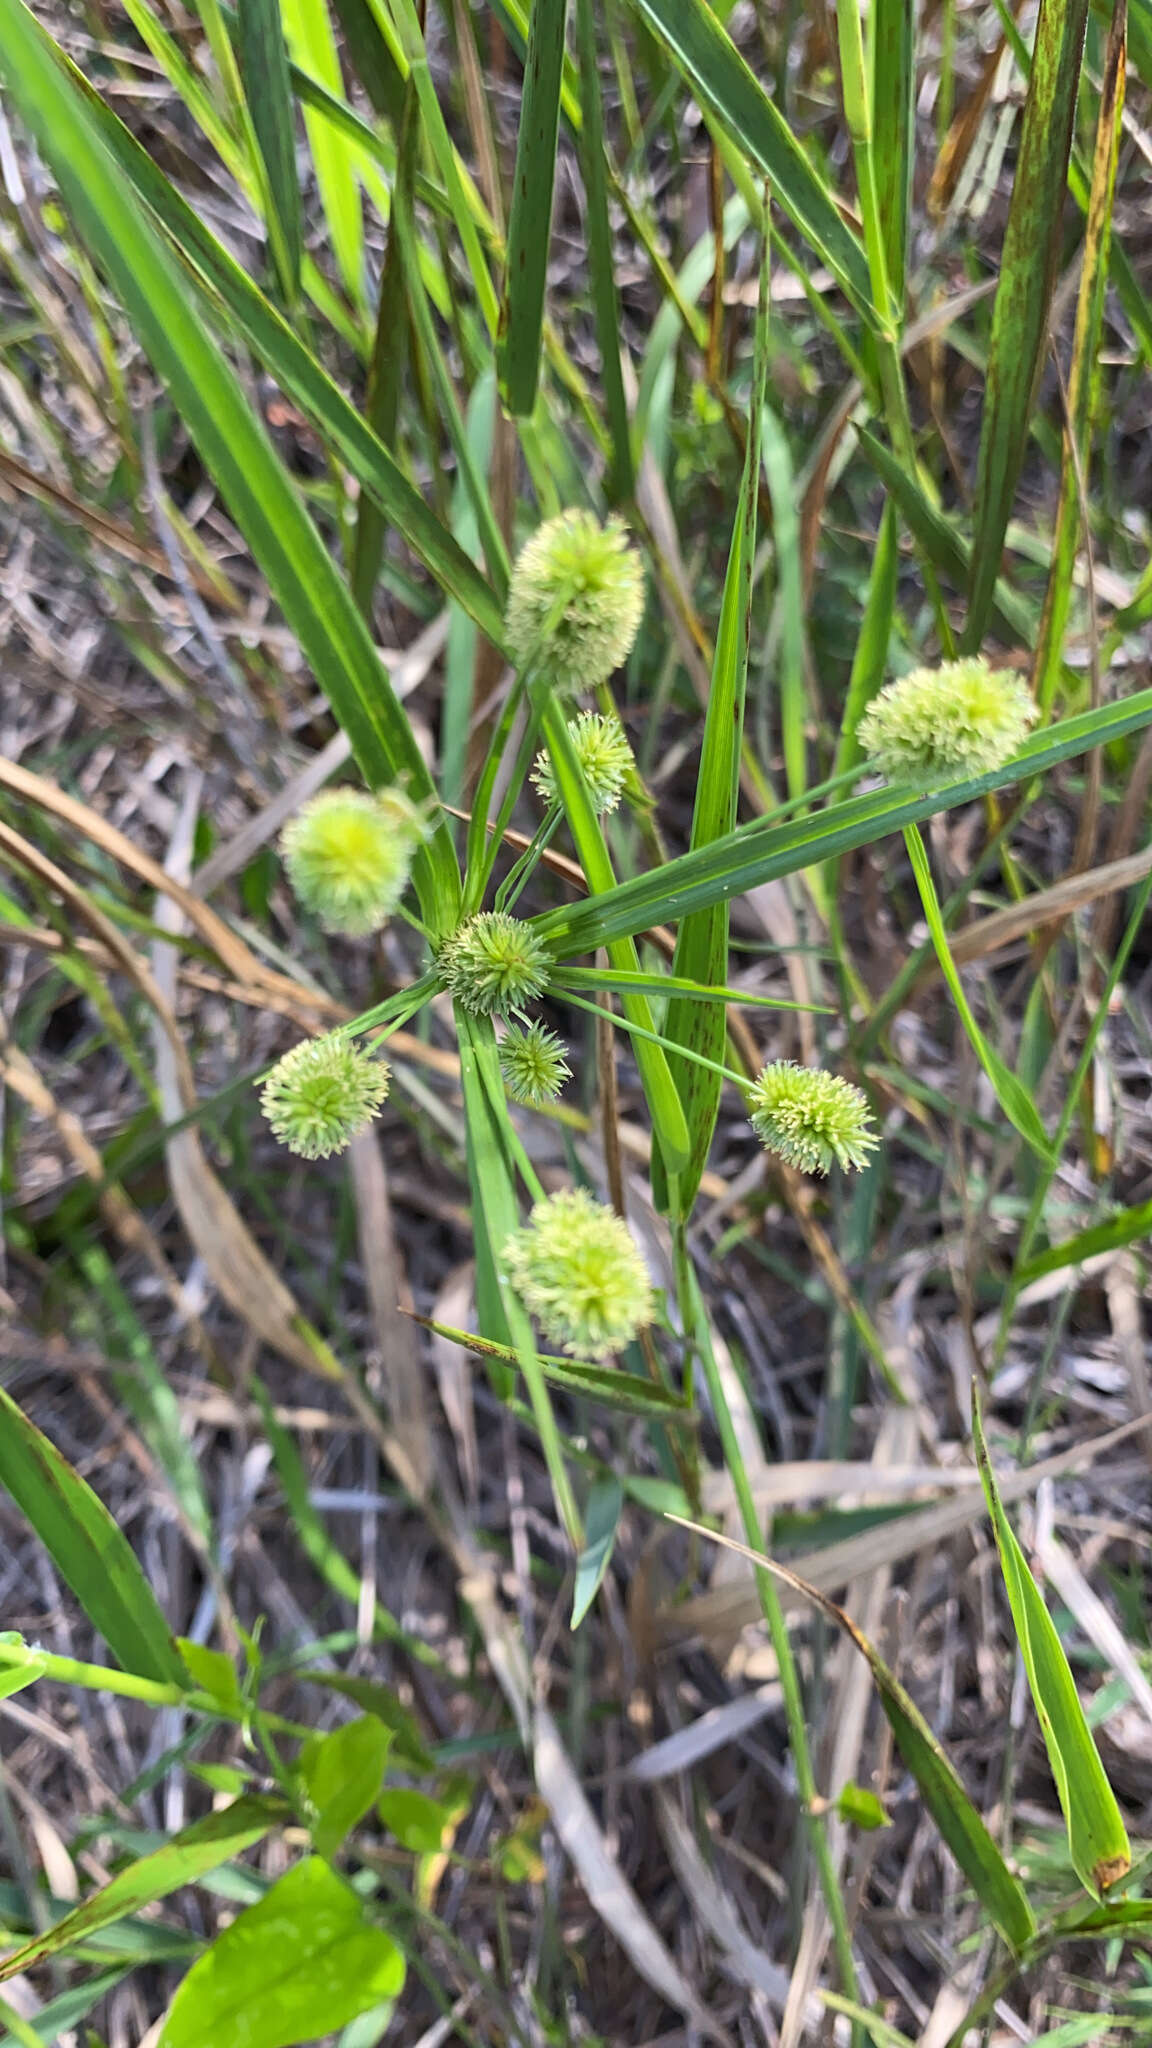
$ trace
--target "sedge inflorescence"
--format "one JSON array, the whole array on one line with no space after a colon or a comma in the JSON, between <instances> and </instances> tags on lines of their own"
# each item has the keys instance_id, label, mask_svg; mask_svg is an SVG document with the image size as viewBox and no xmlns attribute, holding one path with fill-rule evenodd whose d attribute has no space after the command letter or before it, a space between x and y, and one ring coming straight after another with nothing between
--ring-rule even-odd
<instances>
[{"instance_id":1,"label":"sedge inflorescence","mask_svg":"<svg viewBox=\"0 0 1152 2048\"><path fill-rule=\"evenodd\" d=\"M565 1055L567 1049L560 1037L538 1021L525 1028L511 1027L500 1043L498 1058L507 1093L514 1102L527 1107L538 1108L558 1097L571 1074Z\"/></svg>"},{"instance_id":2,"label":"sedge inflorescence","mask_svg":"<svg viewBox=\"0 0 1152 2048\"><path fill-rule=\"evenodd\" d=\"M616 716L584 711L568 723L568 731L595 810L601 814L608 814L617 808L633 763L632 751L622 724ZM557 801L558 791L555 773L549 752L544 748L537 757L530 781L548 806Z\"/></svg>"},{"instance_id":3,"label":"sedge inflorescence","mask_svg":"<svg viewBox=\"0 0 1152 2048\"><path fill-rule=\"evenodd\" d=\"M348 936L364 936L378 930L394 912L403 895L424 829L419 809L396 787L371 793L350 788L323 792L310 800L285 827L279 844L292 886L303 905L319 917L326 930Z\"/></svg>"},{"instance_id":4,"label":"sedge inflorescence","mask_svg":"<svg viewBox=\"0 0 1152 2048\"><path fill-rule=\"evenodd\" d=\"M591 512L575 508L544 522L520 552L512 570L505 620L509 651L520 668L536 657L558 693L574 693L598 687L627 658L638 632L644 609L643 569L639 555L629 546L624 523L612 516L603 527Z\"/></svg>"},{"instance_id":5,"label":"sedge inflorescence","mask_svg":"<svg viewBox=\"0 0 1152 2048\"><path fill-rule=\"evenodd\" d=\"M1035 721L1038 711L1024 677L1013 670L995 670L981 657L948 662L936 668L918 668L881 690L862 718L858 733L859 748L891 779L923 783L987 774L1013 758Z\"/></svg>"},{"instance_id":6,"label":"sedge inflorescence","mask_svg":"<svg viewBox=\"0 0 1152 2048\"><path fill-rule=\"evenodd\" d=\"M623 1348L652 1320L652 1291L646 1266L625 1222L583 1188L551 1194L534 1205L527 1226L514 1233L503 1248L502 1260L514 1288L548 1339L571 1355L597 1360Z\"/></svg>"},{"instance_id":7,"label":"sedge inflorescence","mask_svg":"<svg viewBox=\"0 0 1152 2048\"><path fill-rule=\"evenodd\" d=\"M439 963L447 990L468 1011L477 1015L516 1015L543 993L553 958L530 924L501 911L481 912L466 921L440 950Z\"/></svg>"},{"instance_id":8,"label":"sedge inflorescence","mask_svg":"<svg viewBox=\"0 0 1152 2048\"><path fill-rule=\"evenodd\" d=\"M376 1116L389 1091L390 1070L386 1063L356 1046L341 1033L330 1033L317 1039L303 1041L280 1059L264 1083L260 1106L276 1137L293 1152L310 1160L341 1151Z\"/></svg>"},{"instance_id":9,"label":"sedge inflorescence","mask_svg":"<svg viewBox=\"0 0 1152 2048\"><path fill-rule=\"evenodd\" d=\"M800 1171L826 1173L835 1159L844 1169L864 1166L879 1140L871 1127L871 1113L864 1092L846 1080L825 1070L805 1068L788 1060L768 1064L748 1091L749 1117L755 1133L766 1148Z\"/></svg>"}]
</instances>

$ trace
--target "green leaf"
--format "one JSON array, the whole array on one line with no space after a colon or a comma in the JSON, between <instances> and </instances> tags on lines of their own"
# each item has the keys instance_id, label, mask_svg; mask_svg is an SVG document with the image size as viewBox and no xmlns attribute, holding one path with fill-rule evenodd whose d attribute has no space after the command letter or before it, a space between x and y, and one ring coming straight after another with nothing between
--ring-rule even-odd
<instances>
[{"instance_id":1,"label":"green leaf","mask_svg":"<svg viewBox=\"0 0 1152 2048\"><path fill-rule=\"evenodd\" d=\"M549 248L568 0L532 0L510 213L504 298L501 309L497 362L502 398L513 416L531 415L536 399Z\"/></svg>"},{"instance_id":2,"label":"green leaf","mask_svg":"<svg viewBox=\"0 0 1152 2048\"><path fill-rule=\"evenodd\" d=\"M768 356L768 251L762 250L754 356L753 382L743 473L729 552L707 706L690 841L693 851L730 835L736 825L750 641L752 595L760 477L761 424L763 420ZM684 1109L690 1147L688 1160L677 1175L675 1194L676 1213L686 1217L694 1204L715 1130L723 1083L715 1069L670 1055L669 1067ZM697 984L723 984L728 965L729 905L723 899L681 919L673 963L673 976ZM723 1002L704 1005L674 996L667 1009L665 1038L717 1064L722 1061L726 1042L726 1008ZM672 1190L658 1190L658 1206L666 1207Z\"/></svg>"},{"instance_id":3,"label":"green leaf","mask_svg":"<svg viewBox=\"0 0 1152 2048\"><path fill-rule=\"evenodd\" d=\"M1089 0L1040 0L1034 51L993 316L973 518L974 537L967 613L960 651L978 652L986 634L1005 539L1027 441L1034 394L1047 346L1050 303L1059 260L1070 150Z\"/></svg>"},{"instance_id":4,"label":"green leaf","mask_svg":"<svg viewBox=\"0 0 1152 2048\"><path fill-rule=\"evenodd\" d=\"M685 1397L621 1369L542 1354L534 1354L536 1364L549 1381L621 1412L671 1419L686 1419L691 1411ZM508 1361L523 1370L521 1356L513 1347L419 1316L422 1325L442 1337L480 1355Z\"/></svg>"},{"instance_id":5,"label":"green leaf","mask_svg":"<svg viewBox=\"0 0 1152 2048\"><path fill-rule=\"evenodd\" d=\"M195 1883L292 1818L290 1807L276 1798L251 1795L177 1833L161 1848L135 1862L54 1926L0 1960L0 1982L11 1978L47 1958L76 1947L94 1933L189 1884Z\"/></svg>"},{"instance_id":6,"label":"green leaf","mask_svg":"<svg viewBox=\"0 0 1152 2048\"><path fill-rule=\"evenodd\" d=\"M891 1826L891 1822L880 1799L874 1792L850 1781L842 1787L835 1803L837 1813L846 1823L866 1831L871 1831Z\"/></svg>"},{"instance_id":7,"label":"green leaf","mask_svg":"<svg viewBox=\"0 0 1152 2048\"><path fill-rule=\"evenodd\" d=\"M372 786L404 776L412 795L430 801L435 794L421 752L363 620L260 421L225 357L190 304L186 284L101 139L89 110L21 0L0 0L0 58L15 104L41 144L83 233L121 297L139 339L172 392L209 471L217 482L350 740L366 778ZM451 919L460 888L450 834L442 819L417 859L416 882L430 924Z\"/></svg>"},{"instance_id":8,"label":"green leaf","mask_svg":"<svg viewBox=\"0 0 1152 2048\"><path fill-rule=\"evenodd\" d=\"M237 0L237 44L240 72L253 127L265 169L269 195L278 228L283 260L281 286L290 302L298 295L303 240L300 195L296 168L295 121L289 67L279 0Z\"/></svg>"},{"instance_id":9,"label":"green leaf","mask_svg":"<svg viewBox=\"0 0 1152 2048\"><path fill-rule=\"evenodd\" d=\"M1126 1208L1114 1217L1088 1227L1075 1235L1047 1248L1024 1264L1016 1277L1021 1290L1032 1281L1054 1271L1080 1264L1102 1253L1111 1252L1145 1238L1152 1232L1152 1201Z\"/></svg>"},{"instance_id":10,"label":"green leaf","mask_svg":"<svg viewBox=\"0 0 1152 2048\"><path fill-rule=\"evenodd\" d=\"M587 240L589 279L600 357L605 415L612 441L612 467L605 481L605 494L612 505L632 499L635 489L635 472L629 416L621 366L621 312L614 267L614 240L610 222L605 164L605 141L596 38L596 18L593 0L576 0L576 32L579 57L583 120L579 137L580 161L586 199L585 231Z\"/></svg>"},{"instance_id":11,"label":"green leaf","mask_svg":"<svg viewBox=\"0 0 1152 2048\"><path fill-rule=\"evenodd\" d=\"M949 945L941 907L933 884L927 853L917 826L908 826L904 836L938 962L965 1031L1006 1117L1047 1164L1052 1160L1051 1146L1027 1085L1012 1072L984 1036L970 1008Z\"/></svg>"},{"instance_id":12,"label":"green leaf","mask_svg":"<svg viewBox=\"0 0 1152 2048\"><path fill-rule=\"evenodd\" d=\"M866 324L877 329L884 324L872 300L868 266L860 242L844 222L831 192L819 177L777 105L767 95L705 0L632 0L636 13L654 30L690 83L768 180L773 196L831 271Z\"/></svg>"},{"instance_id":13,"label":"green leaf","mask_svg":"<svg viewBox=\"0 0 1152 2048\"><path fill-rule=\"evenodd\" d=\"M389 1934L368 1920L357 1894L319 1857L300 1862L279 1879L261 1900L245 1909L190 1969L175 1995L161 2034L159 2048L289 2048L327 2036L374 2005L397 1996L405 1981L405 1958Z\"/></svg>"},{"instance_id":14,"label":"green leaf","mask_svg":"<svg viewBox=\"0 0 1152 2048\"><path fill-rule=\"evenodd\" d=\"M1064 720L1028 738L1013 761L984 776L927 792L884 787L830 806L820 812L774 824L770 818L753 820L715 844L686 854L576 905L561 907L531 921L559 958L590 952L611 938L641 932L663 921L679 918L700 905L737 896L759 883L804 870L815 863L874 842L893 831L1041 773L1052 766L1152 724L1152 689Z\"/></svg>"},{"instance_id":15,"label":"green leaf","mask_svg":"<svg viewBox=\"0 0 1152 2048\"><path fill-rule=\"evenodd\" d=\"M238 1715L243 1704L239 1678L230 1656L182 1637L177 1639L182 1660L191 1676L197 1689L220 1703L230 1715Z\"/></svg>"},{"instance_id":16,"label":"green leaf","mask_svg":"<svg viewBox=\"0 0 1152 2048\"><path fill-rule=\"evenodd\" d=\"M577 1560L571 1629L577 1629L587 1613L603 1580L615 1544L624 1498L619 1481L611 1474L595 1482L589 1495L585 1515L585 1546Z\"/></svg>"},{"instance_id":17,"label":"green leaf","mask_svg":"<svg viewBox=\"0 0 1152 2048\"><path fill-rule=\"evenodd\" d=\"M365 294L363 223L354 149L327 122L305 109L305 120L317 183L335 255L348 293L357 306L363 305ZM342 95L343 86L338 55L325 0L278 0L288 41L295 60L334 95Z\"/></svg>"},{"instance_id":18,"label":"green leaf","mask_svg":"<svg viewBox=\"0 0 1152 2048\"><path fill-rule=\"evenodd\" d=\"M304 1669L295 1675L301 1680L320 1685L352 1701L366 1713L375 1716L389 1733L396 1758L417 1770L431 1770L433 1761L421 1738L417 1723L390 1687L377 1680L346 1674Z\"/></svg>"},{"instance_id":19,"label":"green leaf","mask_svg":"<svg viewBox=\"0 0 1152 2048\"><path fill-rule=\"evenodd\" d=\"M391 1741L390 1732L380 1718L370 1713L322 1735L315 1736L302 1750L298 1764L300 1775L316 1813L311 1832L317 1855L331 1857L378 1797Z\"/></svg>"},{"instance_id":20,"label":"green leaf","mask_svg":"<svg viewBox=\"0 0 1152 2048\"><path fill-rule=\"evenodd\" d=\"M914 0L876 0L868 15L872 92L871 153L877 205L883 233L887 281L901 312L905 296L905 271L911 189L916 70L916 12Z\"/></svg>"},{"instance_id":21,"label":"green leaf","mask_svg":"<svg viewBox=\"0 0 1152 2048\"><path fill-rule=\"evenodd\" d=\"M170 1629L130 1545L95 1493L6 1393L0 1389L0 1483L7 1488L50 1553L61 1574L124 1669L149 1680L189 1687L189 1680Z\"/></svg>"},{"instance_id":22,"label":"green leaf","mask_svg":"<svg viewBox=\"0 0 1152 2048\"><path fill-rule=\"evenodd\" d=\"M418 1854L438 1853L451 1838L457 1815L456 1806L449 1806L416 1789L390 1786L380 1795L377 1810L384 1825L406 1849Z\"/></svg>"},{"instance_id":23,"label":"green leaf","mask_svg":"<svg viewBox=\"0 0 1152 2048\"><path fill-rule=\"evenodd\" d=\"M974 1445L1016 1633L1066 1824L1071 1861L1086 1888L1098 1899L1131 1868L1131 1853L1124 1823L1086 1719L1063 1646L1000 1499L983 1430L978 1393L973 1386L973 1433Z\"/></svg>"}]
</instances>

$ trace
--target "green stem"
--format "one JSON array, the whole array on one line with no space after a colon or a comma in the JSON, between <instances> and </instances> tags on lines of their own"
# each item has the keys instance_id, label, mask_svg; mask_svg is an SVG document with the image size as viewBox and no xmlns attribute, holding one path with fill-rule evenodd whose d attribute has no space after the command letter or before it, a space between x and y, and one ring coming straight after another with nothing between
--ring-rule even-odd
<instances>
[{"instance_id":1,"label":"green stem","mask_svg":"<svg viewBox=\"0 0 1152 2048\"><path fill-rule=\"evenodd\" d=\"M242 1724L259 1716L269 1728L296 1738L305 1739L314 1731L276 1715L243 1705L233 1706L207 1693L175 1684L149 1680L131 1673L51 1654L24 1644L0 1643L0 1670L31 1667L30 1683L39 1678L140 1701L152 1707L179 1707L223 1720Z\"/></svg>"}]
</instances>

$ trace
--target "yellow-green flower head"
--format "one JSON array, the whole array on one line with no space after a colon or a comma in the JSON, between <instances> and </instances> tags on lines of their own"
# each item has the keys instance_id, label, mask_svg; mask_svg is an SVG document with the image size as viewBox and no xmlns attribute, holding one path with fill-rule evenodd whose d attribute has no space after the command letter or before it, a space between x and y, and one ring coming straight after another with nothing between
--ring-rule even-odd
<instances>
[{"instance_id":1,"label":"yellow-green flower head","mask_svg":"<svg viewBox=\"0 0 1152 2048\"><path fill-rule=\"evenodd\" d=\"M280 1059L267 1078L261 1094L261 1109L277 1138L292 1151L310 1160L341 1151L376 1116L389 1091L390 1070L386 1063L356 1046L341 1033L336 1032L301 1043Z\"/></svg>"},{"instance_id":2,"label":"yellow-green flower head","mask_svg":"<svg viewBox=\"0 0 1152 2048\"><path fill-rule=\"evenodd\" d=\"M801 1171L827 1173L834 1159L845 1169L864 1166L879 1140L871 1127L871 1113L864 1092L843 1078L821 1069L808 1069L790 1061L777 1061L766 1066L748 1092L749 1115L753 1129L764 1146Z\"/></svg>"},{"instance_id":3,"label":"yellow-green flower head","mask_svg":"<svg viewBox=\"0 0 1152 2048\"><path fill-rule=\"evenodd\" d=\"M1037 708L1023 676L1013 670L993 670L983 658L971 658L913 671L881 690L861 720L858 735L860 749L892 780L926 783L983 775L1005 764L1018 750L1037 717Z\"/></svg>"},{"instance_id":4,"label":"yellow-green flower head","mask_svg":"<svg viewBox=\"0 0 1152 2048\"><path fill-rule=\"evenodd\" d=\"M633 763L632 751L620 720L616 716L584 711L568 723L568 730L596 811L604 815L616 810ZM558 790L549 751L545 748L537 756L531 780L543 800L550 806L557 800Z\"/></svg>"},{"instance_id":5,"label":"yellow-green flower head","mask_svg":"<svg viewBox=\"0 0 1152 2048\"><path fill-rule=\"evenodd\" d=\"M528 1226L515 1233L503 1247L502 1262L525 1307L537 1321L548 1340L572 1355L597 1360L625 1347L652 1319L652 1292L646 1266L625 1222L581 1188L552 1194L534 1205Z\"/></svg>"},{"instance_id":6,"label":"yellow-green flower head","mask_svg":"<svg viewBox=\"0 0 1152 2048\"><path fill-rule=\"evenodd\" d=\"M501 911L481 912L463 924L441 949L439 963L448 991L466 1010L479 1015L517 1014L544 992L553 958L530 924Z\"/></svg>"},{"instance_id":7,"label":"yellow-green flower head","mask_svg":"<svg viewBox=\"0 0 1152 2048\"><path fill-rule=\"evenodd\" d=\"M384 789L374 794L347 788L323 792L309 801L282 831L280 848L293 887L304 907L318 916L327 931L355 937L377 931L395 910L403 895L424 829L419 809L398 789Z\"/></svg>"},{"instance_id":8,"label":"yellow-green flower head","mask_svg":"<svg viewBox=\"0 0 1152 2048\"><path fill-rule=\"evenodd\" d=\"M556 1099L572 1074L565 1058L566 1047L559 1036L537 1021L526 1029L510 1028L499 1046L499 1062L507 1091L512 1100L527 1107L537 1108Z\"/></svg>"},{"instance_id":9,"label":"yellow-green flower head","mask_svg":"<svg viewBox=\"0 0 1152 2048\"><path fill-rule=\"evenodd\" d=\"M505 620L509 650L518 668L538 654L555 690L573 693L597 688L627 658L638 632L644 610L644 583L641 559L629 545L623 523L613 516L603 527L589 511L571 509L544 523L522 549L512 570ZM547 633L546 648L539 645Z\"/></svg>"}]
</instances>

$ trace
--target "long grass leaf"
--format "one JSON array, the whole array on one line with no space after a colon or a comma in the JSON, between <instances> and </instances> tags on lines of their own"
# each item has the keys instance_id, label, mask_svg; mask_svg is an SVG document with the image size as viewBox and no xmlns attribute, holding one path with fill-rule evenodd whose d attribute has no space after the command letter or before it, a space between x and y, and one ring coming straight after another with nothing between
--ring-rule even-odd
<instances>
[{"instance_id":1,"label":"long grass leaf","mask_svg":"<svg viewBox=\"0 0 1152 2048\"><path fill-rule=\"evenodd\" d=\"M89 113L21 0L0 0L0 58L15 103L33 131L89 244L104 266L157 370L165 379L205 462L220 487L351 741L366 778L374 785L403 776L416 796L431 799L434 793L427 767L366 626L261 423L224 355L189 303L184 282L120 171L103 146ZM450 835L441 820L420 855L415 878L427 918L434 928L452 919L459 892L458 872Z\"/></svg>"},{"instance_id":2,"label":"long grass leaf","mask_svg":"<svg viewBox=\"0 0 1152 2048\"><path fill-rule=\"evenodd\" d=\"M1128 1872L1132 1860L1124 1823L1086 1719L1060 1638L1001 1502L983 1430L978 1395L973 1389L973 1440L1016 1633L1066 1823L1072 1863L1086 1888L1099 1898Z\"/></svg>"},{"instance_id":3,"label":"long grass leaf","mask_svg":"<svg viewBox=\"0 0 1152 2048\"><path fill-rule=\"evenodd\" d=\"M831 192L817 173L776 104L767 95L705 0L632 0L636 13L653 29L693 87L769 181L773 198L805 236L868 326L883 327L883 316L874 304L868 266L860 241L845 223Z\"/></svg>"},{"instance_id":4,"label":"long grass leaf","mask_svg":"<svg viewBox=\"0 0 1152 2048\"><path fill-rule=\"evenodd\" d=\"M1027 441L1032 404L1047 341L1049 311L1058 261L1071 142L1089 0L1041 0L1032 66L994 308L973 517L974 540L962 651L978 652L986 632L1006 534Z\"/></svg>"},{"instance_id":5,"label":"long grass leaf","mask_svg":"<svg viewBox=\"0 0 1152 2048\"><path fill-rule=\"evenodd\" d=\"M305 121L317 182L334 253L348 294L357 307L363 304L365 295L363 219L355 153L329 125L305 108ZM297 61L333 93L340 96L342 87L339 59L325 0L279 0L288 45Z\"/></svg>"},{"instance_id":6,"label":"long grass leaf","mask_svg":"<svg viewBox=\"0 0 1152 2048\"><path fill-rule=\"evenodd\" d=\"M187 1687L189 1681L170 1629L131 1546L96 1494L4 1390L0 1390L0 1482L15 1500L93 1624L125 1671L154 1681Z\"/></svg>"},{"instance_id":7,"label":"long grass leaf","mask_svg":"<svg viewBox=\"0 0 1152 2048\"><path fill-rule=\"evenodd\" d=\"M240 71L250 116L265 170L271 207L279 236L273 246L281 250L281 286L290 302L299 291L303 235L300 193L296 165L294 105L279 0L237 0L237 36Z\"/></svg>"},{"instance_id":8,"label":"long grass leaf","mask_svg":"<svg viewBox=\"0 0 1152 2048\"><path fill-rule=\"evenodd\" d=\"M612 467L604 483L610 504L631 499L636 486L629 417L620 358L621 312L616 282L605 170L605 141L599 77L593 0L576 0L576 29L580 68L583 121L580 137L580 158L587 205L586 225L590 287L600 354L605 413L613 449Z\"/></svg>"},{"instance_id":9,"label":"long grass leaf","mask_svg":"<svg viewBox=\"0 0 1152 2048\"><path fill-rule=\"evenodd\" d=\"M537 391L551 225L568 0L532 0L508 235L507 261L496 364L504 402L514 417L532 414Z\"/></svg>"},{"instance_id":10,"label":"long grass leaf","mask_svg":"<svg viewBox=\"0 0 1152 2048\"><path fill-rule=\"evenodd\" d=\"M892 832L1018 782L1152 724L1152 689L1064 720L1026 740L1014 760L983 776L926 792L880 788L831 806L816 814L774 825L770 819L752 821L713 845L681 856L579 904L555 909L533 920L535 928L560 958L586 953L622 935L639 933L709 903L731 899L760 883L799 872L811 865L874 842Z\"/></svg>"},{"instance_id":11,"label":"long grass leaf","mask_svg":"<svg viewBox=\"0 0 1152 2048\"><path fill-rule=\"evenodd\" d=\"M916 10L913 0L876 0L869 14L872 133L871 146L873 179L883 237L887 280L898 312L903 309L911 188L914 119Z\"/></svg>"}]
</instances>

